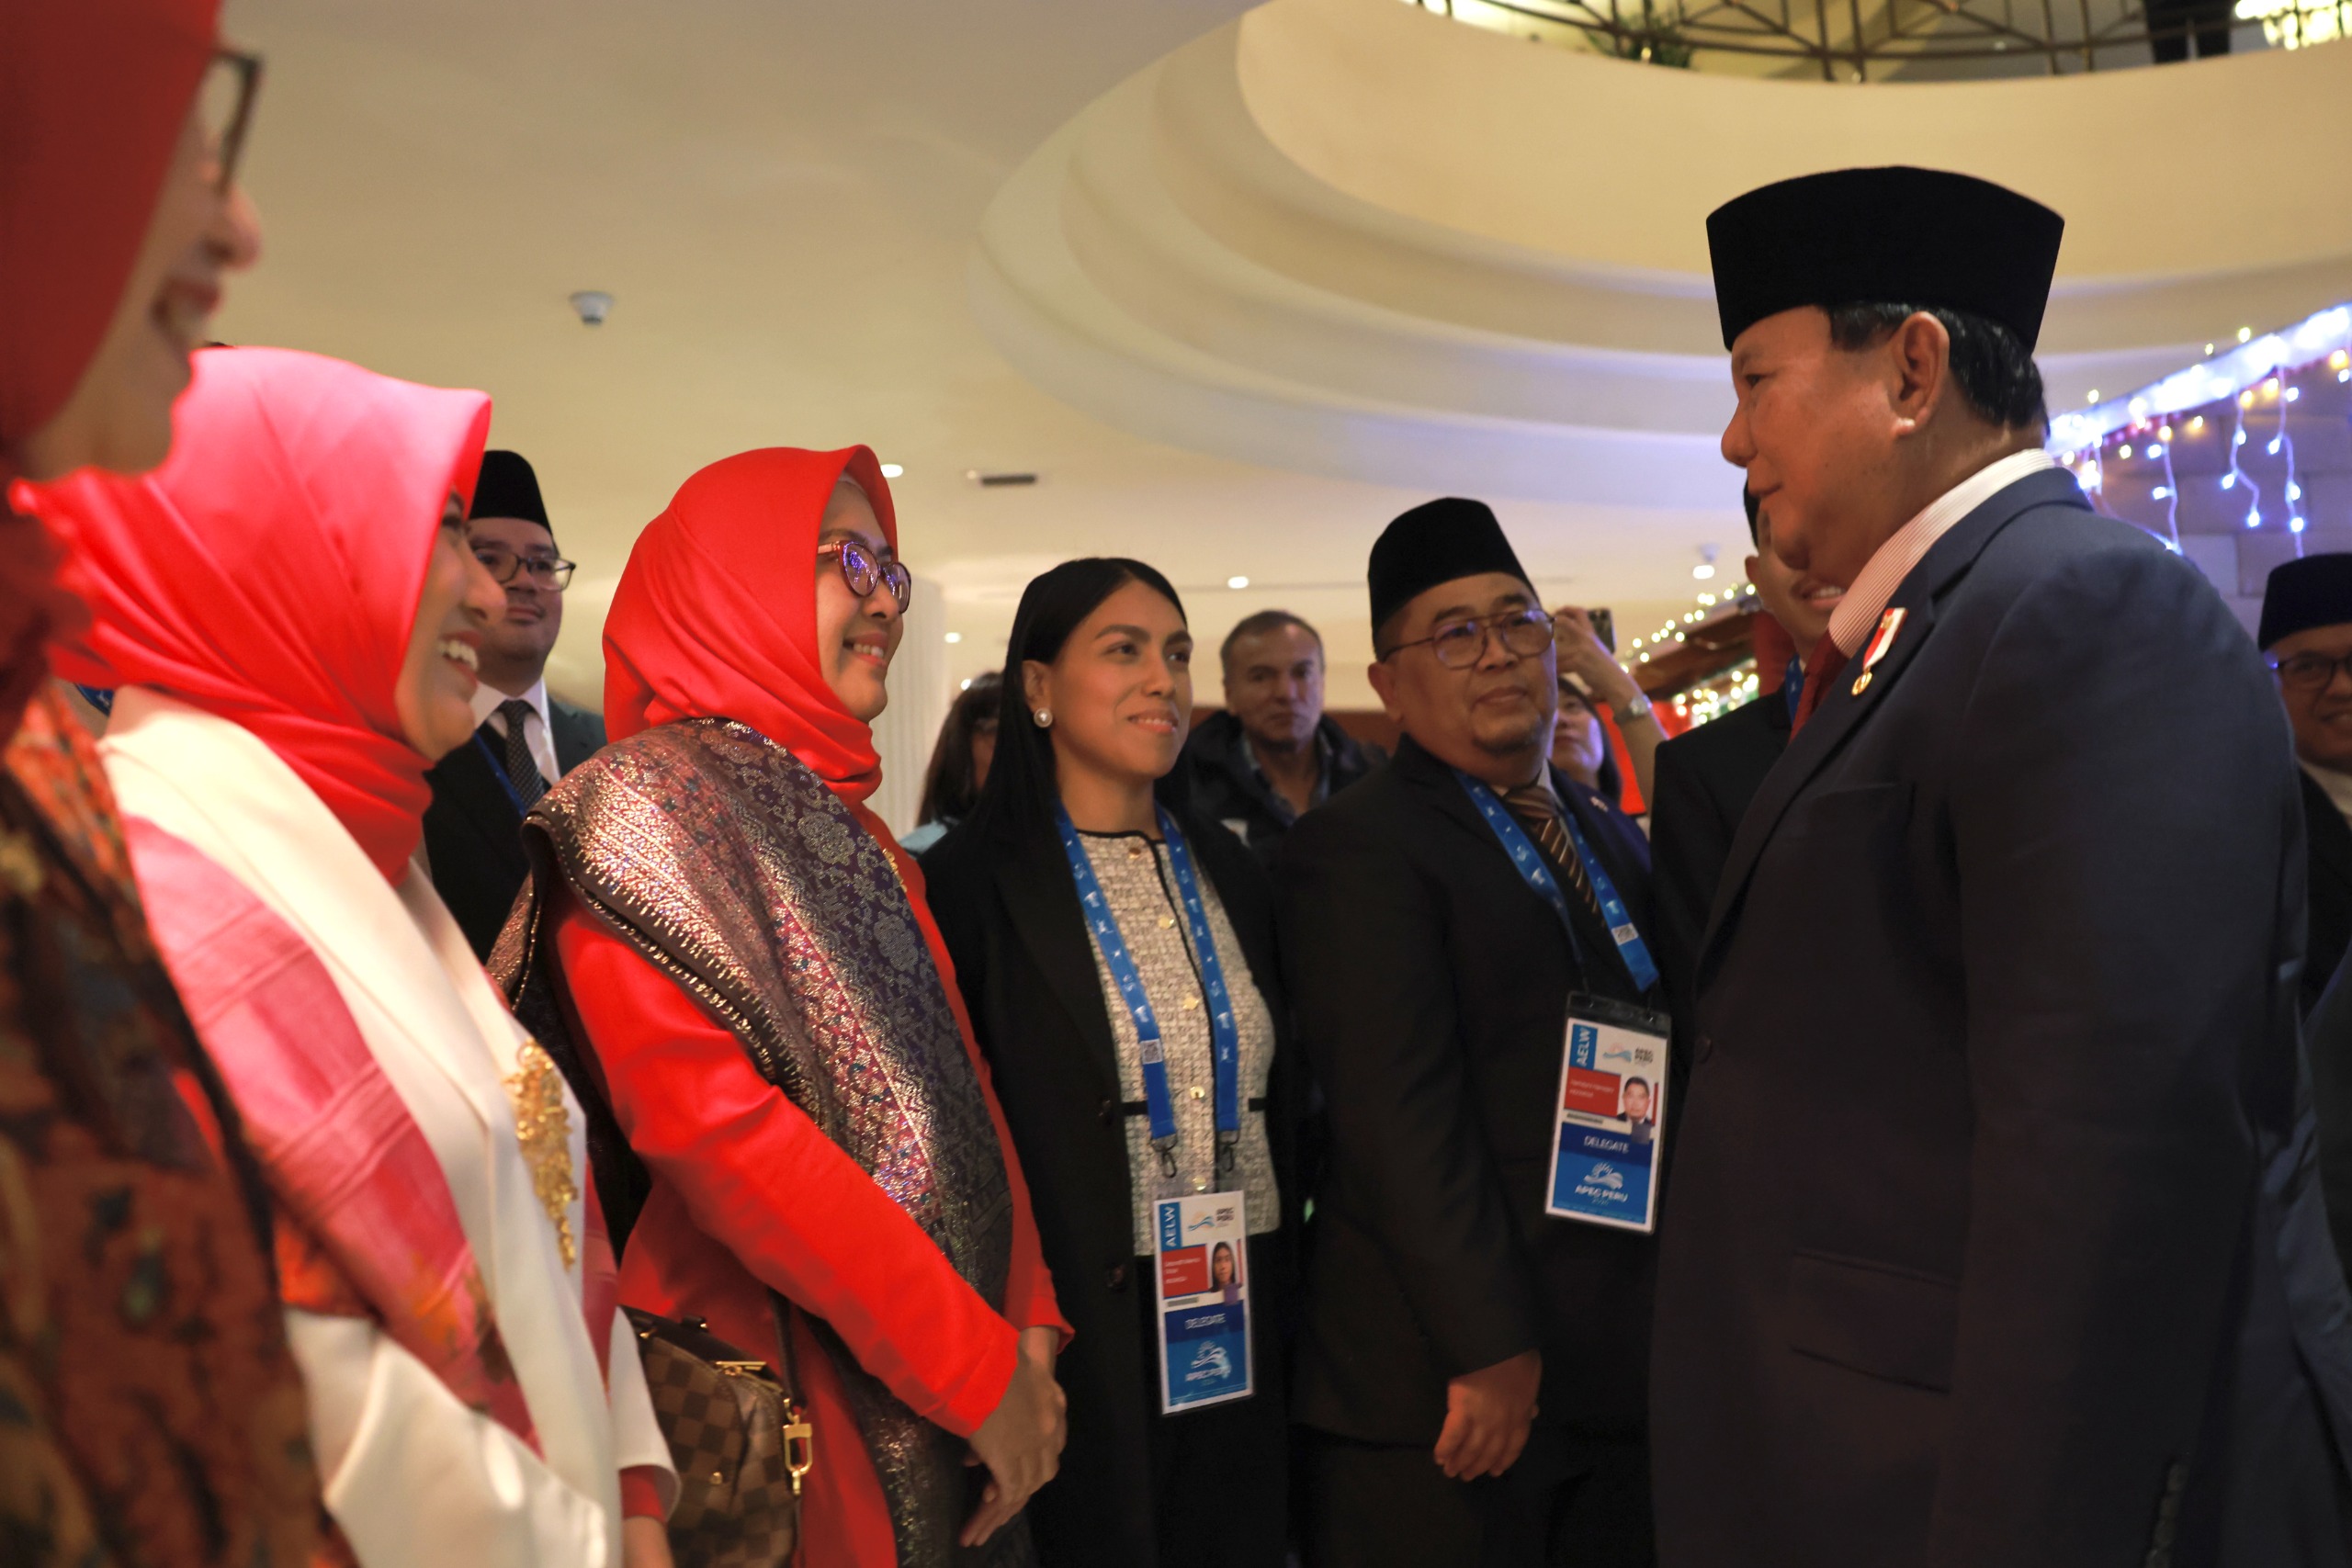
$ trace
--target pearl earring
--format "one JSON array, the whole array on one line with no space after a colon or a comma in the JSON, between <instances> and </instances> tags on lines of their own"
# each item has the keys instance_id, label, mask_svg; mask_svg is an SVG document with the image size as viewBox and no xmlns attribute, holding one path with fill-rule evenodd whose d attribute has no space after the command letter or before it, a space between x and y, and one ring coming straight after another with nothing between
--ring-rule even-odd
<instances>
[{"instance_id":1,"label":"pearl earring","mask_svg":"<svg viewBox=\"0 0 2352 1568\"><path fill-rule=\"evenodd\" d=\"M1034 711L1034 719L1036 727L1042 729L1050 728L1054 717L1049 708L1041 707Z\"/></svg>"}]
</instances>

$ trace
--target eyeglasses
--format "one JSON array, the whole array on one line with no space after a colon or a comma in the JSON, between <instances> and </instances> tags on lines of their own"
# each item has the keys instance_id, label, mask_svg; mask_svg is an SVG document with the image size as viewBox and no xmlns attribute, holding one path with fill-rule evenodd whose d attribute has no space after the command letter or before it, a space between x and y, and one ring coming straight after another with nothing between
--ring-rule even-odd
<instances>
[{"instance_id":1,"label":"eyeglasses","mask_svg":"<svg viewBox=\"0 0 2352 1568\"><path fill-rule=\"evenodd\" d=\"M2297 655L2282 660L2269 660L2268 665L2283 687L2309 691L2319 690L2331 684L2338 669L2352 675L2352 653L2336 659L2315 652Z\"/></svg>"},{"instance_id":2,"label":"eyeglasses","mask_svg":"<svg viewBox=\"0 0 2352 1568\"><path fill-rule=\"evenodd\" d=\"M841 576L854 596L861 600L870 597L879 586L888 588L902 615L908 609L911 593L911 574L903 563L895 559L878 563L867 547L854 540L842 540L819 547L817 557L837 556Z\"/></svg>"},{"instance_id":3,"label":"eyeglasses","mask_svg":"<svg viewBox=\"0 0 2352 1568\"><path fill-rule=\"evenodd\" d=\"M222 196L232 190L263 71L263 61L260 55L220 48L215 51L199 86L196 108L215 168L214 187Z\"/></svg>"},{"instance_id":4,"label":"eyeglasses","mask_svg":"<svg viewBox=\"0 0 2352 1568\"><path fill-rule=\"evenodd\" d=\"M1506 649L1518 658L1538 655L1555 639L1554 616L1537 606L1487 616L1441 623L1430 637L1396 645L1380 657L1384 660L1407 648L1428 644L1440 664L1451 669L1465 669L1476 665L1485 653L1490 631L1500 637Z\"/></svg>"},{"instance_id":5,"label":"eyeglasses","mask_svg":"<svg viewBox=\"0 0 2352 1568\"><path fill-rule=\"evenodd\" d=\"M512 582L519 573L526 573L542 585L559 592L567 588L577 564L555 556L522 556L502 542L483 541L472 545L474 556L502 585Z\"/></svg>"}]
</instances>

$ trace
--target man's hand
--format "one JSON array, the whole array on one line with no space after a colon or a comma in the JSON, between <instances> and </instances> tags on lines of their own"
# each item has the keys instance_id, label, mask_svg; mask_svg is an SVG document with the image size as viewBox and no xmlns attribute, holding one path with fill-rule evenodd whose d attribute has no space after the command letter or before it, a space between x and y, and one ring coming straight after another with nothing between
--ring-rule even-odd
<instances>
[{"instance_id":1,"label":"man's hand","mask_svg":"<svg viewBox=\"0 0 2352 1568\"><path fill-rule=\"evenodd\" d=\"M673 1568L673 1560L667 1539L666 1527L662 1519L647 1516L636 1516L624 1519L624 1568Z\"/></svg>"},{"instance_id":2,"label":"man's hand","mask_svg":"<svg viewBox=\"0 0 2352 1568\"><path fill-rule=\"evenodd\" d=\"M1504 1473L1517 1461L1528 1439L1542 1377L1541 1352L1530 1350L1491 1366L1453 1378L1448 1383L1448 1412L1434 1451L1435 1461L1448 1477L1463 1481Z\"/></svg>"},{"instance_id":3,"label":"man's hand","mask_svg":"<svg viewBox=\"0 0 2352 1568\"><path fill-rule=\"evenodd\" d=\"M967 1548L981 1544L1019 1513L1032 1495L1056 1474L1066 1437L1066 1398L1055 1379L1054 1368L1059 1335L1051 1328L1023 1329L1014 1373L1000 1404L972 1438L967 1464L985 1464L991 1474L975 1513L961 1532L960 1543Z\"/></svg>"},{"instance_id":4,"label":"man's hand","mask_svg":"<svg viewBox=\"0 0 2352 1568\"><path fill-rule=\"evenodd\" d=\"M1560 671L1577 675L1598 699L1617 711L1641 695L1638 684L1600 643L1584 609L1566 605L1554 612L1556 625L1555 637Z\"/></svg>"}]
</instances>

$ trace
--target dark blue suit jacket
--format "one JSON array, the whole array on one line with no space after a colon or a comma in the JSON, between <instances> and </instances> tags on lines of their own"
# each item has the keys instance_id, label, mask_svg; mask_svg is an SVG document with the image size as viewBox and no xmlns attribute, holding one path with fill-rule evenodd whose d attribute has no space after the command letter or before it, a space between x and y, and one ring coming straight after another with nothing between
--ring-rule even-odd
<instances>
[{"instance_id":1,"label":"dark blue suit jacket","mask_svg":"<svg viewBox=\"0 0 2352 1568\"><path fill-rule=\"evenodd\" d=\"M1664 1568L1984 1564L2008 1568L2345 1562L2327 1389L2346 1386L2342 1286L2307 1266L2326 1245L2299 1134L2297 1016L2304 874L2296 776L2278 699L2247 637L2198 572L2135 528L2094 515L2063 471L2018 480L1953 526L1897 589L1907 617L1861 693L1856 658L1769 776L1738 832L1700 954L1695 1059L1663 1227L1653 1377L1656 1481Z\"/></svg>"}]
</instances>

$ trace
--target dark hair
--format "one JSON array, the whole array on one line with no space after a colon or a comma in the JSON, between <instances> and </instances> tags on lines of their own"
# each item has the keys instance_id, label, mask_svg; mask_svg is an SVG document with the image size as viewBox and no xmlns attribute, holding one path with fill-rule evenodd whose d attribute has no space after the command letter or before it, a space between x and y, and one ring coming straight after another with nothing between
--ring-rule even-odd
<instances>
[{"instance_id":1,"label":"dark hair","mask_svg":"<svg viewBox=\"0 0 2352 1568\"><path fill-rule=\"evenodd\" d=\"M976 675L956 699L944 719L926 770L918 819L919 826L939 820L959 821L970 814L978 795L972 758L972 740L980 727L998 725L1002 706L1002 675L997 671Z\"/></svg>"},{"instance_id":2,"label":"dark hair","mask_svg":"<svg viewBox=\"0 0 2352 1568\"><path fill-rule=\"evenodd\" d=\"M1294 613L1277 608L1255 612L1236 624L1224 639L1219 649L1220 668L1229 667L1234 647L1240 638L1271 633L1287 626L1295 626L1307 633L1316 643L1319 657L1324 647L1317 628Z\"/></svg>"},{"instance_id":3,"label":"dark hair","mask_svg":"<svg viewBox=\"0 0 2352 1568\"><path fill-rule=\"evenodd\" d=\"M1025 718L1022 671L1025 661L1053 662L1073 632L1109 597L1129 582L1141 582L1168 600L1184 616L1181 596L1162 574L1145 563L1123 558L1085 558L1064 562L1030 581L1020 600L1008 645L1004 673L1008 708L1013 721L1001 725L994 760L970 818L973 830L1011 841L1053 838L1053 807L1058 797L1051 736Z\"/></svg>"},{"instance_id":4,"label":"dark hair","mask_svg":"<svg viewBox=\"0 0 2352 1568\"><path fill-rule=\"evenodd\" d=\"M1623 1080L1622 1089L1629 1089L1637 1085L1643 1088L1645 1093L1650 1092L1651 1087L1645 1078L1638 1076L1630 1076Z\"/></svg>"},{"instance_id":5,"label":"dark hair","mask_svg":"<svg viewBox=\"0 0 2352 1568\"><path fill-rule=\"evenodd\" d=\"M1828 310L1831 339L1839 349L1853 352L1884 342L1910 315L1925 313L1942 324L1950 337L1950 362L1953 377L1968 406L1978 415L2003 428L2033 427L2047 434L2047 412L2042 378L2030 353L2014 332L1997 322L1970 312L1894 302L1862 302L1837 306Z\"/></svg>"}]
</instances>

